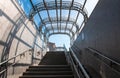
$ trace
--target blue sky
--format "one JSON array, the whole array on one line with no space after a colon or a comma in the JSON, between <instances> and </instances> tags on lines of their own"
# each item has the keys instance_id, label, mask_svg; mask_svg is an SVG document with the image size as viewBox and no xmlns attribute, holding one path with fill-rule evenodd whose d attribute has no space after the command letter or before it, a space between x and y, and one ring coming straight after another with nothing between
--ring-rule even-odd
<instances>
[{"instance_id":1,"label":"blue sky","mask_svg":"<svg viewBox=\"0 0 120 78\"><path fill-rule=\"evenodd\" d=\"M64 45L65 43L66 48L69 49L70 45L70 40L69 36L65 35L63 35L57 34L59 35L54 35L50 36L49 41L57 44L55 45L59 47L60 47Z\"/></svg>"}]
</instances>

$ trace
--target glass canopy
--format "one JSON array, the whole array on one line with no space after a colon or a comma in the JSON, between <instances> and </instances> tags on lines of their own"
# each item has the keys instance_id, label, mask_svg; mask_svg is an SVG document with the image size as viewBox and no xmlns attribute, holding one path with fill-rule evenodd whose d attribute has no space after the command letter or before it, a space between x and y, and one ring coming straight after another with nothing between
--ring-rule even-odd
<instances>
[{"instance_id":1,"label":"glass canopy","mask_svg":"<svg viewBox=\"0 0 120 78\"><path fill-rule=\"evenodd\" d=\"M78 34L81 29L82 27L83 29L82 25L83 27L87 21L87 20L92 12L98 1L99 0L17 0L19 4L23 10L27 17L29 19L33 21L39 31L45 35L47 37L48 37L54 34L65 34L69 36L70 36L70 38L74 37L77 33Z\"/></svg>"}]
</instances>

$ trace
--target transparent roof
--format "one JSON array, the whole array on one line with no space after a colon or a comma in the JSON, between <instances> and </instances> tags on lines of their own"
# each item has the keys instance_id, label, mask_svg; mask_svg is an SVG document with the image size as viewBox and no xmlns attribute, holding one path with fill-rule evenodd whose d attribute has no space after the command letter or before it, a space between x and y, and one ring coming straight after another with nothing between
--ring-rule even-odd
<instances>
[{"instance_id":1,"label":"transparent roof","mask_svg":"<svg viewBox=\"0 0 120 78\"><path fill-rule=\"evenodd\" d=\"M70 36L71 37L73 36L83 28L83 26L87 21L87 20L91 14L98 1L99 0L17 0L19 4L25 13L28 19L32 20L36 25L36 27L37 27L39 31L47 36L51 36L53 34L65 34Z\"/></svg>"}]
</instances>

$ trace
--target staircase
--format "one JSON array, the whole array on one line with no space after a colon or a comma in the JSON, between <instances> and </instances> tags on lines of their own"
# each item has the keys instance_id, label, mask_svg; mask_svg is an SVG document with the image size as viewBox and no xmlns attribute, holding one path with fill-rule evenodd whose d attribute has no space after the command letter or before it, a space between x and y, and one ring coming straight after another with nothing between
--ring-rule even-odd
<instances>
[{"instance_id":1,"label":"staircase","mask_svg":"<svg viewBox=\"0 0 120 78\"><path fill-rule=\"evenodd\" d=\"M73 73L71 68L67 63L64 52L47 52L47 53L41 61L38 66L28 66L30 67L26 70L27 71L22 74L24 75L18 78L74 78Z\"/></svg>"}]
</instances>

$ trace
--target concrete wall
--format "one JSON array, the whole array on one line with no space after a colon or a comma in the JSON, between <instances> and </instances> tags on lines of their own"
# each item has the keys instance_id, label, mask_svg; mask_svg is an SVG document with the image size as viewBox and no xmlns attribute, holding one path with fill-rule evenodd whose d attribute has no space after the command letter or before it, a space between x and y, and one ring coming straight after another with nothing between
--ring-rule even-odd
<instances>
[{"instance_id":1,"label":"concrete wall","mask_svg":"<svg viewBox=\"0 0 120 78\"><path fill-rule=\"evenodd\" d=\"M29 49L34 49L34 58L42 59L41 58L41 53L39 55L38 52L43 52L42 51L42 43L43 45L41 38L37 32L35 27L33 25L25 16L23 12L19 6L16 2L16 0L1 0L0 3L0 62L1 62L8 59ZM28 53L24 55L21 56L26 57L22 60L20 59L23 59L19 57L14 60L11 61L11 63L15 61L21 60L17 63L20 63L31 64L31 57L32 57L30 52L28 50ZM16 68L17 70L17 71L20 69ZM23 73L21 72L19 72L19 73ZM35 43L37 44L34 44Z\"/></svg>"},{"instance_id":2,"label":"concrete wall","mask_svg":"<svg viewBox=\"0 0 120 78\"><path fill-rule=\"evenodd\" d=\"M90 47L97 50L102 54L120 63L120 0L99 0L98 4L97 5L85 26L79 35L77 39L73 45L73 48L76 48L74 47L80 48L75 50L78 57L89 71L94 70L99 76L100 74L102 78L120 78L120 72L117 71L109 67L109 65L108 65L93 55L89 52L84 49Z\"/></svg>"}]
</instances>

